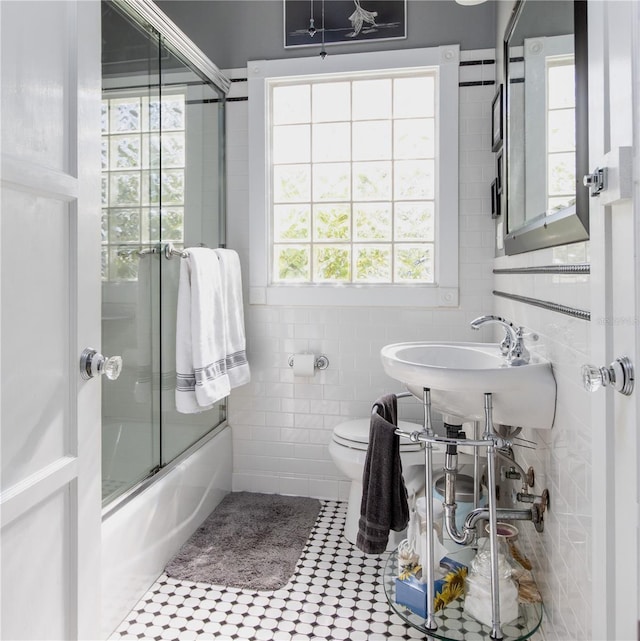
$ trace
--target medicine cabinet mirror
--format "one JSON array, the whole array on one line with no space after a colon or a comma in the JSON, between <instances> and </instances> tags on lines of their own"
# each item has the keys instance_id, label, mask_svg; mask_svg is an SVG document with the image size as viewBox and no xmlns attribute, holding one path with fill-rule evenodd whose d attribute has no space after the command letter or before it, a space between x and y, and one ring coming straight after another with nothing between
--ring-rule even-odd
<instances>
[{"instance_id":1,"label":"medicine cabinet mirror","mask_svg":"<svg viewBox=\"0 0 640 641\"><path fill-rule=\"evenodd\" d=\"M504 245L506 254L513 254L585 240L589 237L588 191L582 184L583 175L588 174L587 14L586 1L559 0L548 2L517 0L504 39L506 124L505 128L504 181L506 219Z\"/></svg>"}]
</instances>

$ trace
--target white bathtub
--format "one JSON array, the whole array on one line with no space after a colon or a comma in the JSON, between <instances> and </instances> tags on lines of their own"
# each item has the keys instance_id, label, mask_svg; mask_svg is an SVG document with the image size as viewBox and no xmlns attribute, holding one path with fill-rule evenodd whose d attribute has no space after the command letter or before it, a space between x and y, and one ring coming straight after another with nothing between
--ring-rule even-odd
<instances>
[{"instance_id":1,"label":"white bathtub","mask_svg":"<svg viewBox=\"0 0 640 641\"><path fill-rule=\"evenodd\" d=\"M103 518L102 531L102 637L108 638L162 572L170 559L231 489L232 477L232 449L231 428L227 426L215 432L213 436L191 454L170 469L162 472L142 491L120 507L113 509Z\"/></svg>"}]
</instances>

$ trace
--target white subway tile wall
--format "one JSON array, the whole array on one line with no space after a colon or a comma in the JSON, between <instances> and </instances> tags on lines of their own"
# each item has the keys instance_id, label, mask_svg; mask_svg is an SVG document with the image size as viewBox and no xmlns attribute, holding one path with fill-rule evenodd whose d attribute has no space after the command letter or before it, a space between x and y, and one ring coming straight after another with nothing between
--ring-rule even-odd
<instances>
[{"instance_id":1,"label":"white subway tile wall","mask_svg":"<svg viewBox=\"0 0 640 641\"><path fill-rule=\"evenodd\" d=\"M349 482L335 468L328 451L333 426L342 421L369 414L373 401L384 393L402 391L399 384L384 374L379 355L380 348L391 342L419 340L481 340L490 336L487 329L478 334L469 328L470 320L492 309L492 263L494 252L494 226L490 214L490 185L495 175L495 160L490 148L491 126L491 102L496 91L493 84L460 87L460 305L458 309L306 307L284 307L246 305L247 348L252 371L252 383L233 392L229 405L229 421L234 430L234 490L273 492L342 500L348 497ZM228 246L240 252L246 283L249 270L248 157L247 101L229 101L227 108L228 186ZM309 378L294 377L288 362L290 355L303 352L327 355L329 367ZM462 66L461 82L479 82L495 75L495 64ZM494 50L463 52L462 60L494 60ZM247 82L233 82L231 98L247 96ZM415 406L404 410L403 418L420 417L419 404L408 401L401 404ZM227 72L231 78L247 78L244 68Z\"/></svg>"},{"instance_id":2,"label":"white subway tile wall","mask_svg":"<svg viewBox=\"0 0 640 641\"><path fill-rule=\"evenodd\" d=\"M544 599L546 615L542 625L546 641L565 641L569 639L592 639L591 628L592 591L591 534L592 509L591 482L592 430L589 393L583 389L580 376L581 365L589 361L589 322L506 299L496 297L494 308L495 312L538 334L538 342L528 342L530 350L536 350L552 362L557 385L557 403L554 427L551 431L529 430L522 436L538 443L535 450L516 448L517 461L526 469L530 464L535 470L535 487L529 491L539 495L545 487L550 491L550 508L545 515L545 531L540 535L531 527L520 526L522 546L530 555L536 571L536 577ZM588 275L520 275L498 274L495 278L495 289L588 310L590 298ZM495 268L530 267L555 264L588 262L588 242L509 257L495 259Z\"/></svg>"},{"instance_id":3,"label":"white subway tile wall","mask_svg":"<svg viewBox=\"0 0 640 641\"><path fill-rule=\"evenodd\" d=\"M233 489L346 500L350 483L339 474L326 450L335 424L352 417L368 415L372 401L385 392L400 391L397 383L383 373L378 352L386 343L416 340L494 340L492 328L473 333L468 322L478 315L493 312L506 317L540 335L538 342L531 345L552 361L558 385L558 403L553 431L531 431L523 436L539 443L536 450L517 449L516 455L523 468L533 464L536 474L535 494L547 487L551 494L551 509L546 513L545 532L539 535L532 527L520 527L523 545L532 556L545 601L544 637L548 640L591 639L591 426L587 393L580 387L579 366L589 360L588 322L493 296L493 289L589 309L589 276L527 275L492 275L493 268L529 266L588 261L587 243L494 260L495 226L490 215L490 185L495 176L495 155L490 151L491 103L497 87L491 84L460 87L460 308L455 310L404 308L392 309L246 306L246 325L253 382L232 392L229 409L234 438ZM246 276L250 259L249 249L247 101L231 101L227 109L228 206L228 246L238 250ZM288 363L289 356L300 351L327 355L330 367L311 378L294 378ZM494 64L462 66L461 83L495 78ZM494 60L494 50L461 52L461 60ZM246 97L246 82L233 82L231 97ZM402 401L403 418L420 418L418 403L407 409ZM230 78L246 78L246 69L228 71Z\"/></svg>"}]
</instances>

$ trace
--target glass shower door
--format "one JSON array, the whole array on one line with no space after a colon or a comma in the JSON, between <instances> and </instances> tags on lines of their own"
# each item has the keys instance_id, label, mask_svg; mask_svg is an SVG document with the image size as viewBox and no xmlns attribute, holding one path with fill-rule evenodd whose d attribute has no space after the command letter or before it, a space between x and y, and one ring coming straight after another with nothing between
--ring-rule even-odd
<instances>
[{"instance_id":1,"label":"glass shower door","mask_svg":"<svg viewBox=\"0 0 640 641\"><path fill-rule=\"evenodd\" d=\"M118 380L102 384L103 427L102 458L103 502L107 503L152 473L160 464L159 378L160 368L158 349L160 330L160 260L156 248L160 240L153 207L153 175L158 173L160 160L158 152L160 88L159 83L161 59L159 37L142 29L111 2L102 4L103 36L103 95L102 118L103 202L102 231L102 297L103 303L102 346L106 353L122 354L125 366Z\"/></svg>"},{"instance_id":2,"label":"glass shower door","mask_svg":"<svg viewBox=\"0 0 640 641\"><path fill-rule=\"evenodd\" d=\"M123 355L124 367L118 380L103 385L103 505L112 501L171 462L226 420L226 400L222 400L209 410L198 414L179 414L175 408L175 357L178 284L181 258L167 258L166 247L181 248L202 245L213 248L224 244L224 93L164 41L158 30L136 11L134 0L103 1L103 216L102 235L103 353Z\"/></svg>"},{"instance_id":3,"label":"glass shower door","mask_svg":"<svg viewBox=\"0 0 640 641\"><path fill-rule=\"evenodd\" d=\"M193 246L219 247L224 241L222 223L224 216L223 167L224 95L209 81L162 44L162 62L161 70L162 116L161 166L159 195L160 205L160 235L163 248L170 242L178 249ZM167 465L226 418L226 402L220 401L213 409L197 414L180 414L175 409L175 347L178 283L181 258L175 257L161 260L161 357L163 377L161 427L161 465Z\"/></svg>"}]
</instances>

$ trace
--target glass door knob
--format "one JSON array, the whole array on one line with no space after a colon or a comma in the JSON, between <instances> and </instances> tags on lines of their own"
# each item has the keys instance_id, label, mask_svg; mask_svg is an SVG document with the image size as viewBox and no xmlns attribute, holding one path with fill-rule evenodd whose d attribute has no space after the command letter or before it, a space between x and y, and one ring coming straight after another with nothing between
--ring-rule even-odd
<instances>
[{"instance_id":1,"label":"glass door knob","mask_svg":"<svg viewBox=\"0 0 640 641\"><path fill-rule=\"evenodd\" d=\"M583 383L586 390L593 392L602 387L611 386L623 395L629 396L633 392L634 386L634 369L630 360L626 357L620 357L613 362L608 366L602 367L598 367L588 364L583 365L581 370Z\"/></svg>"},{"instance_id":2,"label":"glass door knob","mask_svg":"<svg viewBox=\"0 0 640 641\"><path fill-rule=\"evenodd\" d=\"M110 380L116 380L119 376L123 367L123 362L122 357L118 356L106 357L91 348L87 348L82 353L80 359L80 367L81 377L86 380L90 379L96 376L104 375Z\"/></svg>"}]
</instances>

